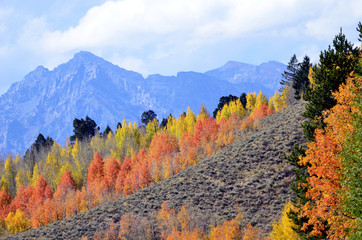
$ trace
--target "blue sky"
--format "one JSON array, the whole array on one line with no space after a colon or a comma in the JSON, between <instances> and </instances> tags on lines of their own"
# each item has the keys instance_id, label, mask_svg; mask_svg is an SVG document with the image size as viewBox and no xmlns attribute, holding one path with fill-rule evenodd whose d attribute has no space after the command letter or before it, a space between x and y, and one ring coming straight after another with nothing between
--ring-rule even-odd
<instances>
[{"instance_id":1,"label":"blue sky","mask_svg":"<svg viewBox=\"0 0 362 240\"><path fill-rule=\"evenodd\" d=\"M116 1L94 0L0 0L0 94L4 93L13 82L21 81L25 75L37 66L42 65L51 69L68 60L77 52L81 50L90 51L124 68L140 72L145 76L155 73L166 75L173 75L180 71L206 71L221 66L229 60L233 60L256 64L271 60L287 63L295 52L300 60L307 53L315 63L320 51L327 48L341 26L349 41L358 44L356 28L358 21L362 21L362 0L356 0L240 0L128 0Z\"/></svg>"}]
</instances>

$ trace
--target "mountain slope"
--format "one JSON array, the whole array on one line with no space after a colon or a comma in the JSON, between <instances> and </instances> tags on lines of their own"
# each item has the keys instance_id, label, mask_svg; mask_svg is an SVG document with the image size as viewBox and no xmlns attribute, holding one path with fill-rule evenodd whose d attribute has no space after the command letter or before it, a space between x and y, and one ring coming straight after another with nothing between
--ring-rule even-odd
<instances>
[{"instance_id":1,"label":"mountain slope","mask_svg":"<svg viewBox=\"0 0 362 240\"><path fill-rule=\"evenodd\" d=\"M279 88L279 82L270 81L275 78L280 78L279 66L267 63L257 66L253 66L254 70L249 71L243 81L236 83L222 79L216 74L207 74L191 72L181 72L174 76L151 75L145 79L141 74L126 70L88 52L79 52L68 62L60 65L52 71L40 66L26 76L23 81L13 84L7 92L0 97L0 157L5 156L9 153L23 153L31 144L39 133L51 137L59 143L64 143L67 137L72 135L72 123L75 118L83 118L87 115L93 119L103 130L108 125L115 130L118 122L126 120L138 123L143 112L151 109L155 111L160 121L170 113L177 117L190 106L193 111L197 113L203 103L212 112L217 105L220 97L224 95L234 94L238 96L243 92L257 91L261 90L270 97L274 90ZM269 81L259 82L259 69L264 64L275 70L267 72L263 79L270 79ZM233 72L243 72L244 68L236 66L232 68ZM228 70L223 70L224 74L228 75Z\"/></svg>"},{"instance_id":2,"label":"mountain slope","mask_svg":"<svg viewBox=\"0 0 362 240\"><path fill-rule=\"evenodd\" d=\"M243 133L234 144L224 149L219 153L180 173L155 185L146 188L130 196L113 201L71 218L20 234L6 237L5 239L78 239L84 235L91 237L97 230L106 229L110 223L119 221L123 213L132 212L152 218L155 210L160 209L162 202L167 201L170 206L177 209L182 205L189 204L200 214L204 216L213 216L218 220L225 220L234 217L238 207L244 213L245 223L251 223L265 233L271 230L272 222L278 218L283 209L284 204L292 195L289 185L293 178L292 168L283 158L284 152L288 152L294 144L305 144L305 139L300 125L305 119L300 115L304 110L305 103L299 103L263 119L257 128Z\"/></svg>"}]
</instances>

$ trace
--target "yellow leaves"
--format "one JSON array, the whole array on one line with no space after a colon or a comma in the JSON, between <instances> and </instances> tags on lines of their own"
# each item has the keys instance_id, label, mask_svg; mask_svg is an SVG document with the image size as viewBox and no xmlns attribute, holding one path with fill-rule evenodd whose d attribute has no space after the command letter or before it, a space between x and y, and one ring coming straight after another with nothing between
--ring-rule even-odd
<instances>
[{"instance_id":1,"label":"yellow leaves","mask_svg":"<svg viewBox=\"0 0 362 240\"><path fill-rule=\"evenodd\" d=\"M257 109L261 107L263 105L268 106L268 100L262 92L260 91L255 100L255 109Z\"/></svg>"},{"instance_id":2,"label":"yellow leaves","mask_svg":"<svg viewBox=\"0 0 362 240\"><path fill-rule=\"evenodd\" d=\"M296 227L296 226L291 219L287 215L290 211L294 209L294 207L290 200L285 204L282 214L281 218L277 221L273 223L273 229L271 233L270 234L270 239L273 240L299 240L300 238L298 234L292 229Z\"/></svg>"},{"instance_id":3,"label":"yellow leaves","mask_svg":"<svg viewBox=\"0 0 362 240\"><path fill-rule=\"evenodd\" d=\"M229 102L228 104L224 105L221 111L218 111L216 118L218 124L219 123L220 123L222 118L223 119L228 120L232 114L234 114L240 119L241 119L245 116L246 112L239 98L237 100Z\"/></svg>"},{"instance_id":4,"label":"yellow leaves","mask_svg":"<svg viewBox=\"0 0 362 240\"><path fill-rule=\"evenodd\" d=\"M34 166L33 173L31 181L31 183L34 187L35 186L37 182L40 175L39 173L39 169L38 164L35 164Z\"/></svg>"},{"instance_id":5,"label":"yellow leaves","mask_svg":"<svg viewBox=\"0 0 362 240\"><path fill-rule=\"evenodd\" d=\"M12 170L11 161L12 159L10 155L9 156L6 161L4 167L5 171L5 175L7 179L9 179L13 178Z\"/></svg>"},{"instance_id":6,"label":"yellow leaves","mask_svg":"<svg viewBox=\"0 0 362 240\"><path fill-rule=\"evenodd\" d=\"M312 67L310 67L309 70L308 77L310 84L311 88L314 89L316 85L315 78L315 72L314 72Z\"/></svg>"},{"instance_id":7,"label":"yellow leaves","mask_svg":"<svg viewBox=\"0 0 362 240\"><path fill-rule=\"evenodd\" d=\"M210 116L208 112L207 111L206 106L202 105L200 109L199 115L197 117L197 121L209 118Z\"/></svg>"},{"instance_id":8,"label":"yellow leaves","mask_svg":"<svg viewBox=\"0 0 362 240\"><path fill-rule=\"evenodd\" d=\"M256 97L256 93L254 92L252 93L248 93L246 97L247 101L246 108L251 111L253 111L255 108Z\"/></svg>"},{"instance_id":9,"label":"yellow leaves","mask_svg":"<svg viewBox=\"0 0 362 240\"><path fill-rule=\"evenodd\" d=\"M13 234L20 232L26 231L26 230L30 229L31 225L30 220L26 218L23 212L19 209L17 209L15 214L12 212L11 211L5 219L6 226L9 232Z\"/></svg>"},{"instance_id":10,"label":"yellow leaves","mask_svg":"<svg viewBox=\"0 0 362 240\"><path fill-rule=\"evenodd\" d=\"M25 169L19 169L15 178L16 188L17 189L18 189L20 185L26 185L30 182L28 176L28 175L25 171ZM29 174L30 176L30 172L29 170Z\"/></svg>"},{"instance_id":11,"label":"yellow leaves","mask_svg":"<svg viewBox=\"0 0 362 240\"><path fill-rule=\"evenodd\" d=\"M120 159L124 159L125 156L131 157L133 153L138 151L140 144L140 134L138 130L137 131L138 126L134 123L135 124L129 123L127 124L126 120L125 119L122 123L123 128L118 128L116 134L116 150L117 156L114 158Z\"/></svg>"},{"instance_id":12,"label":"yellow leaves","mask_svg":"<svg viewBox=\"0 0 362 240\"><path fill-rule=\"evenodd\" d=\"M307 165L310 177L307 178L308 184L306 195L310 200L302 207L302 211L299 217L308 217L308 222L304 223L302 230L306 230L310 226L314 227L310 235L318 236L328 229L327 233L329 239L341 239L345 238L352 221L341 209L343 197L341 194L342 186L342 160L340 154L344 147L343 143L345 139L353 130L354 114L361 114L354 107L354 101L356 94L361 94L361 78L348 78L346 82L339 87L339 91L333 94L338 103L331 109L324 112L324 121L327 125L324 130L318 129L315 132L315 141L308 143L308 148L306 152L306 156L302 158L299 163L302 165Z\"/></svg>"},{"instance_id":13,"label":"yellow leaves","mask_svg":"<svg viewBox=\"0 0 362 240\"><path fill-rule=\"evenodd\" d=\"M282 95L280 95L278 91L275 91L275 92L274 96L270 98L269 103L269 104L273 106L275 111L278 111L282 109L287 106L286 100L287 98L287 92L289 88L285 88L287 87L283 88Z\"/></svg>"}]
</instances>

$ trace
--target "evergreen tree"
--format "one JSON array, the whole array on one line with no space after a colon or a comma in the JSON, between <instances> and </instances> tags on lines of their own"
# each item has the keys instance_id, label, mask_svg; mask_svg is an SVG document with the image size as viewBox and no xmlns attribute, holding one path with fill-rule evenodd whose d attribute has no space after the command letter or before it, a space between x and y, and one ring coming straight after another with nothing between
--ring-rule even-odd
<instances>
[{"instance_id":1,"label":"evergreen tree","mask_svg":"<svg viewBox=\"0 0 362 240\"><path fill-rule=\"evenodd\" d=\"M282 85L282 89L284 87L291 87L293 83L295 77L299 66L297 58L295 54L294 54L290 60L288 64L287 69L282 75L282 80L281 78L280 84ZM280 91L282 91L281 88Z\"/></svg>"},{"instance_id":2,"label":"evergreen tree","mask_svg":"<svg viewBox=\"0 0 362 240\"><path fill-rule=\"evenodd\" d=\"M289 163L293 166L293 171L295 175L295 180L289 185L294 193L294 197L292 198L292 202L295 208L288 213L288 217L292 220L295 225L294 231L298 233L299 236L303 239L326 239L326 232L324 232L323 236L319 237L310 237L308 236L312 229L310 226L306 231L302 231L301 229L304 223L308 221L307 217L299 218L299 214L301 210L301 206L302 206L309 200L306 196L307 187L302 189L300 186L306 184L307 184L307 179L309 175L307 168L309 166L302 166L298 164L300 156L305 157L306 149L300 146L296 145L295 144L290 155L285 157Z\"/></svg>"},{"instance_id":3,"label":"evergreen tree","mask_svg":"<svg viewBox=\"0 0 362 240\"><path fill-rule=\"evenodd\" d=\"M358 39L361 43L362 41L362 26L361 22L359 22L357 28L356 29L359 33L359 37Z\"/></svg>"},{"instance_id":4,"label":"evergreen tree","mask_svg":"<svg viewBox=\"0 0 362 240\"><path fill-rule=\"evenodd\" d=\"M74 131L73 129L74 134L70 138L71 141L73 142L77 139L81 141L84 140L88 140L94 136L99 131L99 127L97 125L94 120L93 120L87 116L86 117L85 121L83 118L79 119L75 118L73 122Z\"/></svg>"},{"instance_id":5,"label":"evergreen tree","mask_svg":"<svg viewBox=\"0 0 362 240\"><path fill-rule=\"evenodd\" d=\"M224 106L225 105L232 101L234 101L238 99L239 98L235 96L230 94L229 96L222 96L219 100L218 106L217 107L214 111L213 113L213 117L216 118L218 110L219 111L221 111Z\"/></svg>"},{"instance_id":6,"label":"evergreen tree","mask_svg":"<svg viewBox=\"0 0 362 240\"><path fill-rule=\"evenodd\" d=\"M154 111L150 110L143 112L141 116L141 122L145 125L146 125L150 122L157 117L157 114L154 113Z\"/></svg>"},{"instance_id":7,"label":"evergreen tree","mask_svg":"<svg viewBox=\"0 0 362 240\"><path fill-rule=\"evenodd\" d=\"M113 135L113 132L111 128L110 128L108 124L106 128L103 132L102 135L102 137L107 138L107 137L110 131Z\"/></svg>"},{"instance_id":8,"label":"evergreen tree","mask_svg":"<svg viewBox=\"0 0 362 240\"><path fill-rule=\"evenodd\" d=\"M328 49L320 53L320 63L313 68L315 75L315 84L307 88L305 93L303 96L304 100L308 101L304 114L302 115L310 120L303 124L304 131L308 139L309 140L313 140L314 130L317 128L324 128L322 112L326 109L330 109L336 104L336 100L332 97L332 92L336 91L341 83L344 83L348 75L354 70L357 65L359 52L357 48L353 47L352 43L348 42L344 34L341 31L335 38L333 42L333 49L330 45Z\"/></svg>"},{"instance_id":9,"label":"evergreen tree","mask_svg":"<svg viewBox=\"0 0 362 240\"><path fill-rule=\"evenodd\" d=\"M40 133L37 137L33 144L31 146L26 152L23 158L24 161L27 166L31 172L32 173L34 166L37 161L37 159L42 158L43 154L45 156L51 149L54 143L53 139L49 137L46 138Z\"/></svg>"},{"instance_id":10,"label":"evergreen tree","mask_svg":"<svg viewBox=\"0 0 362 240\"><path fill-rule=\"evenodd\" d=\"M242 93L240 97L240 100L242 104L244 109L246 109L247 100L246 97L246 93Z\"/></svg>"},{"instance_id":11,"label":"evergreen tree","mask_svg":"<svg viewBox=\"0 0 362 240\"><path fill-rule=\"evenodd\" d=\"M306 89L309 85L309 81L308 77L309 71L310 66L311 66L309 57L307 56L305 56L302 63L300 63L298 67L292 82L292 86L295 91L294 90L295 98L297 100L301 99L301 95L303 95Z\"/></svg>"},{"instance_id":12,"label":"evergreen tree","mask_svg":"<svg viewBox=\"0 0 362 240\"><path fill-rule=\"evenodd\" d=\"M160 124L160 128L162 129L166 127L168 122L168 118L163 118L163 119ZM171 117L171 114L170 115Z\"/></svg>"}]
</instances>

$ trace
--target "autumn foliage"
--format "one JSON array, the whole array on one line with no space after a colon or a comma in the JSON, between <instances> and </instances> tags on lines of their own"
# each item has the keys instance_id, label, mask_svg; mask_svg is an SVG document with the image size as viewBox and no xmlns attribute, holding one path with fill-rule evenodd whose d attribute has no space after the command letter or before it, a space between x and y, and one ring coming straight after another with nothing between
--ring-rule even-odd
<instances>
[{"instance_id":1,"label":"autumn foliage","mask_svg":"<svg viewBox=\"0 0 362 240\"><path fill-rule=\"evenodd\" d=\"M107 201L132 194L141 189L170 177L185 169L218 152L223 148L233 143L240 130L243 130L243 123L248 122L250 127L254 127L258 120L270 114L276 109L281 109L280 95L276 95L270 103L261 92L257 95L248 93L250 103L245 110L239 99L229 102L218 112L216 120L209 116L205 107L201 109L198 117L188 108L186 113L177 118L170 116L165 127L160 129L156 118L141 131L136 124L128 123L124 121L114 134L110 132L105 136L95 135L88 143L77 140L72 144L66 144L63 148L55 142L44 159L38 159L33 168L29 170L19 167L20 157L13 159L9 157L5 162L4 169L5 174L1 180L0 205L0 220L8 226L8 231L13 233L26 230L30 227L36 228L86 211ZM181 222L182 232L175 229L169 229L170 239L187 239L185 234L196 239L202 235L199 228L186 228L185 217ZM225 222L225 225L213 230L213 236L217 236L222 230L235 235L230 229L236 222ZM17 192L12 195L10 190ZM13 169L17 169L16 175Z\"/></svg>"},{"instance_id":2,"label":"autumn foliage","mask_svg":"<svg viewBox=\"0 0 362 240\"><path fill-rule=\"evenodd\" d=\"M333 108L324 112L325 120L327 127L323 130L318 128L315 132L315 141L308 143L308 148L306 152L306 156L300 159L300 164L308 166L308 171L310 176L307 180L308 187L306 195L310 200L302 207L301 217L308 217L309 221L303 224L302 231L311 225L313 229L310 234L316 236L321 235L323 231L327 231L328 239L342 239L348 236L353 231L355 218L343 210L343 205L344 197L341 193L346 190L342 183L343 179L343 158L341 154L344 148L344 143L347 136L353 132L353 123L355 118L361 114L355 103L355 99L361 94L361 79L352 77L339 87L339 91L333 94L338 103ZM303 188L307 186L299 186Z\"/></svg>"},{"instance_id":3,"label":"autumn foliage","mask_svg":"<svg viewBox=\"0 0 362 240\"><path fill-rule=\"evenodd\" d=\"M192 211L189 207L181 206L178 211L170 207L167 202L163 202L161 208L158 212L155 221L145 218L131 212L123 215L120 221L118 231L114 224L111 224L108 230L104 231L96 232L93 238L95 239L140 239L145 240L149 239L176 240L255 240L261 240L265 239L260 232L249 223L243 230L242 226L243 218L241 214L238 214L235 218L223 222L219 224L212 224L210 218L206 221L200 221L199 216Z\"/></svg>"}]
</instances>

